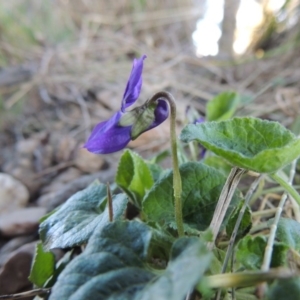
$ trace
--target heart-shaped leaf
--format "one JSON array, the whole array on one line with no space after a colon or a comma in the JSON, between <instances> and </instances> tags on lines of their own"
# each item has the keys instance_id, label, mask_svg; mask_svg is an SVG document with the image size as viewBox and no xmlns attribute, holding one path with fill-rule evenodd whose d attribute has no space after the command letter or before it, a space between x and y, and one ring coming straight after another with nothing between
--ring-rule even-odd
<instances>
[{"instance_id":1,"label":"heart-shaped leaf","mask_svg":"<svg viewBox=\"0 0 300 300\"><path fill-rule=\"evenodd\" d=\"M188 162L180 166L180 172L182 180L182 202L184 222L190 226L199 230L204 230L209 226L214 210L223 186L225 182L225 177L215 169L201 163ZM175 224L173 188L173 175L172 171L169 171L159 179L145 197L143 203L143 213L145 213L150 221L158 222L170 225ZM238 201L238 197L235 195L227 214L228 215L233 208L234 204Z\"/></svg>"},{"instance_id":2,"label":"heart-shaped leaf","mask_svg":"<svg viewBox=\"0 0 300 300\"><path fill-rule=\"evenodd\" d=\"M187 142L195 140L199 141L203 146L229 161L232 164L241 168L252 170L261 173L269 173L274 172L288 164L296 158L300 156L300 140L294 134L278 123L249 117L243 118L234 118L226 121L216 122L207 122L200 124L191 124L186 126L183 130L180 137L182 141Z\"/></svg>"},{"instance_id":3,"label":"heart-shaped leaf","mask_svg":"<svg viewBox=\"0 0 300 300\"><path fill-rule=\"evenodd\" d=\"M40 225L39 233L45 249L73 247L87 242L96 227L101 226L103 227L109 223L109 213L106 205L107 199L106 190L106 186L102 184L95 184L95 183L83 190L78 192L72 196L56 211L43 221ZM115 220L123 217L127 204L127 197L123 194L120 194L113 196L113 214Z\"/></svg>"},{"instance_id":4,"label":"heart-shaped leaf","mask_svg":"<svg viewBox=\"0 0 300 300\"><path fill-rule=\"evenodd\" d=\"M70 263L61 274L53 288L49 300L83 300L87 299L91 300L106 299L114 300L118 299L139 300L153 299L154 294L156 299L167 300L181 300L196 284L200 280L210 261L210 254L198 238L183 238L178 240L173 247L171 260L166 270L160 275L156 275L147 268L145 264L152 231L145 224L135 221L118 221L110 224L92 236L84 252Z\"/></svg>"},{"instance_id":5,"label":"heart-shaped leaf","mask_svg":"<svg viewBox=\"0 0 300 300\"><path fill-rule=\"evenodd\" d=\"M144 160L138 155L130 150L126 150L123 154L120 160L117 172L115 181L128 195L136 206L140 208L142 200L146 192L152 187L153 183L153 179L149 168Z\"/></svg>"},{"instance_id":6,"label":"heart-shaped leaf","mask_svg":"<svg viewBox=\"0 0 300 300\"><path fill-rule=\"evenodd\" d=\"M182 300L186 295L200 280L206 270L209 266L211 260L211 256L204 245L199 240L199 238L181 238L175 242L172 250L171 259L165 272L155 280L147 284L145 288L138 294L135 299L144 300L149 300L153 299L153 295L155 295L155 299L176 300Z\"/></svg>"},{"instance_id":7,"label":"heart-shaped leaf","mask_svg":"<svg viewBox=\"0 0 300 300\"><path fill-rule=\"evenodd\" d=\"M236 93L232 92L223 92L207 103L206 110L206 115L207 121L219 121L226 120L232 117L236 110L239 103L239 97Z\"/></svg>"}]
</instances>

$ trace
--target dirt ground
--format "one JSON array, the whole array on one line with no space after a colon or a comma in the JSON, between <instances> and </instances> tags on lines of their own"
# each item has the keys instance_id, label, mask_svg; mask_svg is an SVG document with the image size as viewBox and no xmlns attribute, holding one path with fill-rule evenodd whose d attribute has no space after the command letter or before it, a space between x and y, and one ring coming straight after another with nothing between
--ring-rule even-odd
<instances>
[{"instance_id":1,"label":"dirt ground","mask_svg":"<svg viewBox=\"0 0 300 300\"><path fill-rule=\"evenodd\" d=\"M182 8L175 7L157 11L150 7L148 14L129 11L121 18L117 8L111 8L105 15L105 8L101 7L101 13L93 14L91 9L80 16L75 4L69 17L72 22L72 37L63 42L51 43L37 30L34 43L23 47L14 41L3 38L0 42L2 61L5 53L5 62L0 70L0 187L0 295L31 289L27 278L37 237L38 219L62 203L75 192L84 188L96 178L103 182L112 182L119 154L99 156L87 152L82 146L96 124L110 117L120 107L122 97L131 68L133 58L146 54L143 76L143 84L140 104L157 92L163 90L171 92L176 97L178 114L178 133L186 121L185 112L187 105L193 106L204 116L206 103L219 93L226 91L237 91L243 100L237 116L252 116L278 121L287 127L296 126L295 121L300 112L300 69L299 46L291 47L259 59L254 56L232 60L196 57L191 38L191 31L200 13L194 14L190 7ZM146 158L169 147L169 123L165 122L159 127L144 134L128 145Z\"/></svg>"}]
</instances>

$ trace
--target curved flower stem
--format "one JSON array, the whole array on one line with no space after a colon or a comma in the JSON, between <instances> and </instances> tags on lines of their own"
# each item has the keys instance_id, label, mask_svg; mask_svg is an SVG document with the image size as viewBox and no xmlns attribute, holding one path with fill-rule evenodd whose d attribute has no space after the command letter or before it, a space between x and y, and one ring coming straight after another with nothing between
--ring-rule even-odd
<instances>
[{"instance_id":1,"label":"curved flower stem","mask_svg":"<svg viewBox=\"0 0 300 300\"><path fill-rule=\"evenodd\" d=\"M181 197L182 189L181 177L179 170L179 166L177 152L177 147L176 124L176 109L175 100L173 96L167 92L163 91L155 94L152 98L148 100L148 103L155 102L160 99L167 101L170 107L170 130L171 150L172 154L173 174L173 189L175 201L175 218L179 237L184 235L184 234Z\"/></svg>"}]
</instances>

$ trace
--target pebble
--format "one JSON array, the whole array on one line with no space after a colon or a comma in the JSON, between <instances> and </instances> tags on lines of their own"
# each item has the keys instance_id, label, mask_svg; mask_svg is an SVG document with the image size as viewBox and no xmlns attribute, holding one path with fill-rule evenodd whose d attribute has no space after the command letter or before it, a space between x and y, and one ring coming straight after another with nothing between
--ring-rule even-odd
<instances>
[{"instance_id":1,"label":"pebble","mask_svg":"<svg viewBox=\"0 0 300 300\"><path fill-rule=\"evenodd\" d=\"M14 236L30 234L38 230L39 221L46 213L46 209L42 207L30 207L16 210L5 214L0 218L0 231L1 235L8 237L12 237Z\"/></svg>"},{"instance_id":2,"label":"pebble","mask_svg":"<svg viewBox=\"0 0 300 300\"><path fill-rule=\"evenodd\" d=\"M80 148L77 150L77 154L75 160L75 166L83 172L88 173L94 173L98 171L99 171L105 167L106 163L103 157L102 156L91 153L87 150L84 148Z\"/></svg>"},{"instance_id":3,"label":"pebble","mask_svg":"<svg viewBox=\"0 0 300 300\"><path fill-rule=\"evenodd\" d=\"M17 180L10 175L4 173L0 173L0 215L13 211L19 208L25 207L29 200L29 193L26 187L18 180Z\"/></svg>"},{"instance_id":4,"label":"pebble","mask_svg":"<svg viewBox=\"0 0 300 300\"><path fill-rule=\"evenodd\" d=\"M28 279L30 273L31 265L35 250L36 242L31 242L33 243L26 244L13 252L11 254L7 259L3 266L0 270L0 295L11 294L19 292L22 289L28 288L29 290L32 285Z\"/></svg>"}]
</instances>

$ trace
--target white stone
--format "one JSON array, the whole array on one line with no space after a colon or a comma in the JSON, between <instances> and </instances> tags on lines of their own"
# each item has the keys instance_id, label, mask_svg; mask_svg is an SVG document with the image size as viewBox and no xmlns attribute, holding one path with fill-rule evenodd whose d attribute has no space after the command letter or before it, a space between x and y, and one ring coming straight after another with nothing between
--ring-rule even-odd
<instances>
[{"instance_id":1,"label":"white stone","mask_svg":"<svg viewBox=\"0 0 300 300\"><path fill-rule=\"evenodd\" d=\"M19 181L14 178L10 175L4 173L0 173L0 215L8 212L13 211L19 208L25 207L28 202L29 198L29 193L26 187Z\"/></svg>"},{"instance_id":2,"label":"white stone","mask_svg":"<svg viewBox=\"0 0 300 300\"><path fill-rule=\"evenodd\" d=\"M36 232L38 228L39 221L47 212L45 208L41 207L26 207L28 208L18 209L12 212L7 213L0 218L0 231L3 236L8 236L8 237L28 234Z\"/></svg>"}]
</instances>

